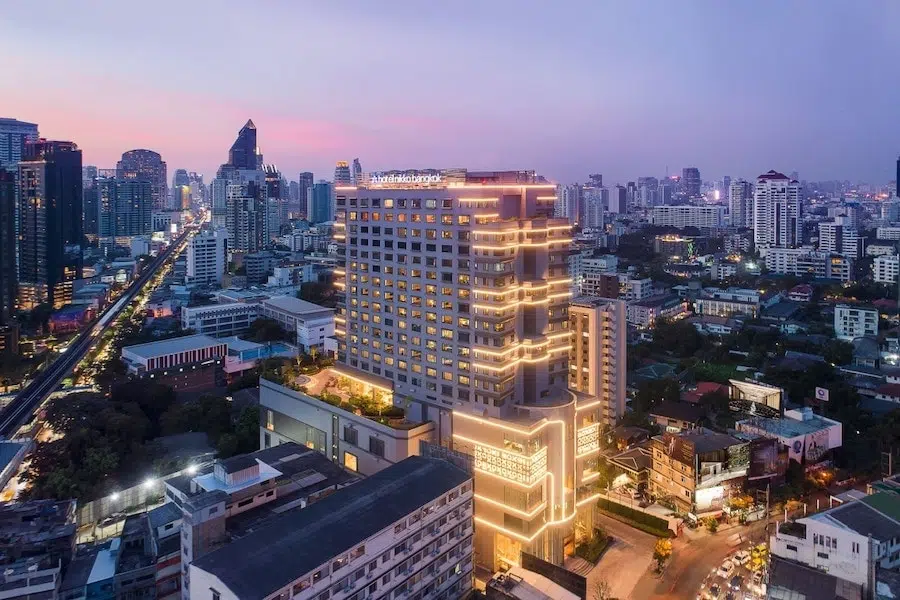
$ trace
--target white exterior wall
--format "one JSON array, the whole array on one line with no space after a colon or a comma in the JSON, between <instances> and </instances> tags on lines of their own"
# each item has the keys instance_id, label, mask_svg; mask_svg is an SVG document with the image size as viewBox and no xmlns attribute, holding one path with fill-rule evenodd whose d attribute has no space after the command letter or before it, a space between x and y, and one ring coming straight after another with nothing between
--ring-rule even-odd
<instances>
[{"instance_id":1,"label":"white exterior wall","mask_svg":"<svg viewBox=\"0 0 900 600\"><path fill-rule=\"evenodd\" d=\"M228 337L244 333L249 329L250 325L258 316L259 306L255 304L235 303L227 303L196 307L186 307L182 309L182 329L190 329L199 334L209 335L215 337Z\"/></svg>"},{"instance_id":2,"label":"white exterior wall","mask_svg":"<svg viewBox=\"0 0 900 600\"><path fill-rule=\"evenodd\" d=\"M724 224L724 206L715 206L665 205L653 207L651 215L651 220L654 225L681 228L689 227L704 228L721 228Z\"/></svg>"},{"instance_id":3,"label":"white exterior wall","mask_svg":"<svg viewBox=\"0 0 900 600\"><path fill-rule=\"evenodd\" d=\"M797 537L779 532L770 537L770 550L773 555L796 561L814 568L820 569L840 578L868 587L869 562L870 552L868 538L848 529L815 519L805 518L796 521L806 525L806 538Z\"/></svg>"},{"instance_id":4,"label":"white exterior wall","mask_svg":"<svg viewBox=\"0 0 900 600\"><path fill-rule=\"evenodd\" d=\"M874 280L880 283L893 284L897 282L897 277L900 272L900 257L893 255L880 255L875 258L873 267L874 273Z\"/></svg>"},{"instance_id":5,"label":"white exterior wall","mask_svg":"<svg viewBox=\"0 0 900 600\"><path fill-rule=\"evenodd\" d=\"M348 598L361 592L364 597L400 598L401 590L407 590L403 597L411 597L428 588L422 597L454 599L464 597L472 587L473 490L471 480L367 538L360 540L358 546L328 559L308 573L298 573L289 585L268 596L275 598L314 599L329 591L330 598ZM212 600L214 590L221 600L241 600L221 580L191 564L190 571L190 597L196 600ZM332 571L335 562L341 558L348 561L337 570Z\"/></svg>"},{"instance_id":6,"label":"white exterior wall","mask_svg":"<svg viewBox=\"0 0 900 600\"><path fill-rule=\"evenodd\" d=\"M885 240L900 240L900 227L879 227L876 231L876 235L878 239Z\"/></svg>"},{"instance_id":7,"label":"white exterior wall","mask_svg":"<svg viewBox=\"0 0 900 600\"><path fill-rule=\"evenodd\" d=\"M841 305L837 305L834 311L834 327L836 338L844 340L850 340L868 335L877 335L879 316L877 310Z\"/></svg>"},{"instance_id":8,"label":"white exterior wall","mask_svg":"<svg viewBox=\"0 0 900 600\"><path fill-rule=\"evenodd\" d=\"M308 319L298 319L296 327L297 343L303 350L308 352L310 348L314 347L320 350L324 348L325 339L334 336L335 322L335 318L333 314L327 316Z\"/></svg>"},{"instance_id":9,"label":"white exterior wall","mask_svg":"<svg viewBox=\"0 0 900 600\"><path fill-rule=\"evenodd\" d=\"M226 268L227 238L227 232L223 228L215 231L206 231L193 236L190 240L187 250L187 264L186 279L188 283L221 284L222 278Z\"/></svg>"},{"instance_id":10,"label":"white exterior wall","mask_svg":"<svg viewBox=\"0 0 900 600\"><path fill-rule=\"evenodd\" d=\"M791 248L799 246L802 241L802 222L802 189L800 184L787 178L771 178L763 176L757 180L754 191L754 240L757 248L772 247L782 247Z\"/></svg>"}]
</instances>

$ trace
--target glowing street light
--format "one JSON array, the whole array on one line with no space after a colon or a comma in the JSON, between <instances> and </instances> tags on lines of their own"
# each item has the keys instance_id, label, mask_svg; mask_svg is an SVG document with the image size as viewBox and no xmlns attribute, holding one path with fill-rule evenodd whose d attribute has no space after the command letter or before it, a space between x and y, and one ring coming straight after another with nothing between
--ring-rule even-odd
<instances>
[{"instance_id":1,"label":"glowing street light","mask_svg":"<svg viewBox=\"0 0 900 600\"><path fill-rule=\"evenodd\" d=\"M195 465L189 465L186 470L188 474L192 476L196 475L198 471L198 467Z\"/></svg>"},{"instance_id":2,"label":"glowing street light","mask_svg":"<svg viewBox=\"0 0 900 600\"><path fill-rule=\"evenodd\" d=\"M154 486L155 482L156 481L152 478L147 478L143 483L143 487L146 489L150 489Z\"/></svg>"},{"instance_id":3,"label":"glowing street light","mask_svg":"<svg viewBox=\"0 0 900 600\"><path fill-rule=\"evenodd\" d=\"M113 492L110 497L112 501L118 501L120 496L119 492Z\"/></svg>"}]
</instances>

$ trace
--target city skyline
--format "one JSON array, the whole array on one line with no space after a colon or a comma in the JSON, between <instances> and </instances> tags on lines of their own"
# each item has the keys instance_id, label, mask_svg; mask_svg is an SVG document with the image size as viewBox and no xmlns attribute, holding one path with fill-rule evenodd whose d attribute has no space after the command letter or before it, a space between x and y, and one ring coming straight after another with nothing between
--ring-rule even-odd
<instances>
[{"instance_id":1,"label":"city skyline","mask_svg":"<svg viewBox=\"0 0 900 600\"><path fill-rule=\"evenodd\" d=\"M893 178L900 124L891 117L900 89L883 85L883 76L892 71L892 27L900 16L900 4L876 1L860 6L834 2L828 11L770 2L741 6L699 2L677 7L650 1L625 6L574 2L549 12L531 4L461 2L455 11L398 1L377 11L273 2L266 11L267 27L240 30L254 51L240 56L230 51L235 23L255 19L252 8L238 3L213 11L162 1L141 15L142 29L114 26L134 19L129 7L106 1L77 8L50 1L46 18L36 23L25 5L10 5L0 26L0 50L12 58L2 89L6 116L39 124L43 137L75 141L84 152L84 163L111 168L125 150L155 149L171 167L199 171L211 180L240 124L252 119L259 129L259 149L292 180L302 170L330 179L336 161L360 157L366 169L449 167L534 169L557 182L585 181L588 173L603 172L610 185L696 165L705 181L730 176L752 178L773 168L812 180L838 179L882 184ZM177 11L191 33L175 38L157 35ZM239 79L268 80L274 85L234 85ZM865 44L837 44L835 39L865 39ZM92 64L108 66L112 56L116 67L94 72ZM141 51L121 52L126 42ZM17 49L31 47L27 60ZM40 47L27 43L40 35ZM852 85L839 77L852 74Z\"/></svg>"}]
</instances>

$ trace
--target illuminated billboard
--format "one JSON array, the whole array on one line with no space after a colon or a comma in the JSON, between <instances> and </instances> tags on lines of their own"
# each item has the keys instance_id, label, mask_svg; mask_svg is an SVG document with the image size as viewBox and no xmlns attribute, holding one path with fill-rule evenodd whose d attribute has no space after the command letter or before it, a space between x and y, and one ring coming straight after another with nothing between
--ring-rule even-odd
<instances>
[{"instance_id":1,"label":"illuminated billboard","mask_svg":"<svg viewBox=\"0 0 900 600\"><path fill-rule=\"evenodd\" d=\"M729 383L729 406L732 411L752 415L771 417L779 417L782 411L784 393L782 388L756 382L732 380Z\"/></svg>"}]
</instances>

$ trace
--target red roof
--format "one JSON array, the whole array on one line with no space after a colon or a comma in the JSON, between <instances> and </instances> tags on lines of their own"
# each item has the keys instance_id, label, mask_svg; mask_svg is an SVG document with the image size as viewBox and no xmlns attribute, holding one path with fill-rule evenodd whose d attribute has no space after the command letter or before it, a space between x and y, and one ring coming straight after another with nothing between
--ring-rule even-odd
<instances>
[{"instance_id":1,"label":"red roof","mask_svg":"<svg viewBox=\"0 0 900 600\"><path fill-rule=\"evenodd\" d=\"M888 383L880 385L875 391L879 395L884 395L896 398L900 398L900 384L892 383Z\"/></svg>"},{"instance_id":2,"label":"red roof","mask_svg":"<svg viewBox=\"0 0 900 600\"><path fill-rule=\"evenodd\" d=\"M700 398L707 393L719 391L727 395L728 393L728 386L712 382L701 381L696 383L696 389L688 391L682 393L681 398L685 401L694 403L698 403Z\"/></svg>"}]
</instances>

